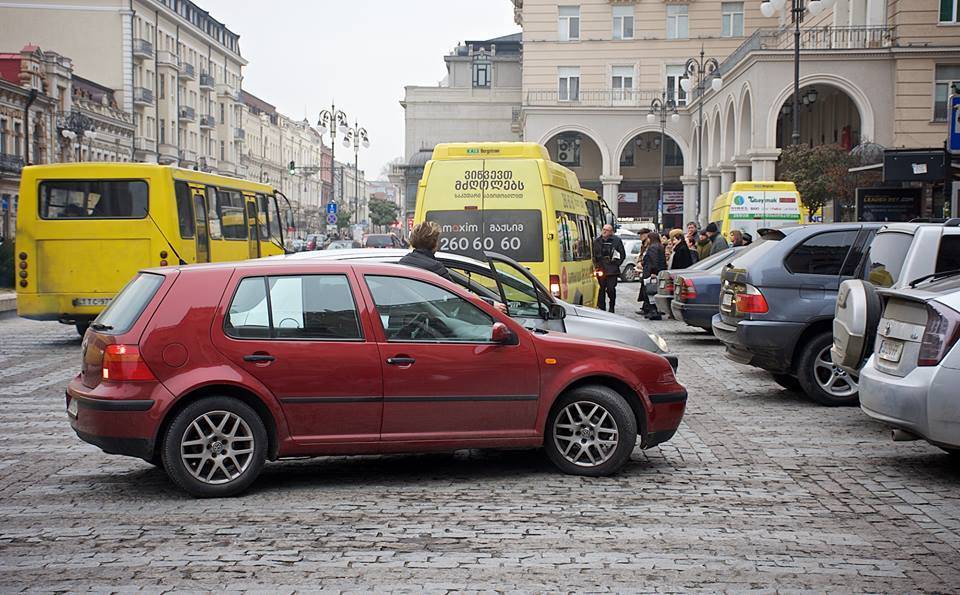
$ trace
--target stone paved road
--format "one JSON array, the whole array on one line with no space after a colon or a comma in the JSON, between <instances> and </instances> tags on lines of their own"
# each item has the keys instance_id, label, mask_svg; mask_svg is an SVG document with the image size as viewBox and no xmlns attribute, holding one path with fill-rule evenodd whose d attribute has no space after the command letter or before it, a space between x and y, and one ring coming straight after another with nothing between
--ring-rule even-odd
<instances>
[{"instance_id":1,"label":"stone paved road","mask_svg":"<svg viewBox=\"0 0 960 595\"><path fill-rule=\"evenodd\" d=\"M654 324L681 356L680 378L692 394L685 423L673 441L647 452L637 451L624 471L613 478L589 479L557 475L537 452L491 453L302 460L270 464L249 494L229 500L192 500L173 488L162 472L141 461L105 455L71 435L63 410L63 386L79 365L78 342L70 328L7 317L0 320L0 593L21 590L319 590L520 590L607 591L827 590L860 592L957 591L960 585L960 465L924 443L891 443L884 428L866 419L857 408L825 409L778 388L761 373L726 361L711 336L669 321ZM636 286L622 287L625 298Z\"/></svg>"}]
</instances>

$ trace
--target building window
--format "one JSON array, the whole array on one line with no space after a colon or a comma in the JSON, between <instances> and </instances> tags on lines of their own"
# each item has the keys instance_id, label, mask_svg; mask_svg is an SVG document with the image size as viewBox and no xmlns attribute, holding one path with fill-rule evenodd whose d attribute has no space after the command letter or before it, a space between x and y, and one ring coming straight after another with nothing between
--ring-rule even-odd
<instances>
[{"instance_id":1,"label":"building window","mask_svg":"<svg viewBox=\"0 0 960 595\"><path fill-rule=\"evenodd\" d=\"M632 5L630 6L613 6L613 39L617 40L628 39L633 39L634 35L634 9Z\"/></svg>"},{"instance_id":2,"label":"building window","mask_svg":"<svg viewBox=\"0 0 960 595\"><path fill-rule=\"evenodd\" d=\"M612 69L612 85L613 99L617 101L631 100L633 96L634 71L632 66L614 66Z\"/></svg>"},{"instance_id":3,"label":"building window","mask_svg":"<svg viewBox=\"0 0 960 595\"><path fill-rule=\"evenodd\" d=\"M0 118L0 154L6 153L7 141L7 120L4 118Z\"/></svg>"},{"instance_id":4,"label":"building window","mask_svg":"<svg viewBox=\"0 0 960 595\"><path fill-rule=\"evenodd\" d=\"M940 0L940 11L939 21L942 23L956 23L960 22L960 0Z\"/></svg>"},{"instance_id":5,"label":"building window","mask_svg":"<svg viewBox=\"0 0 960 595\"><path fill-rule=\"evenodd\" d=\"M667 39L688 39L688 5L667 5Z\"/></svg>"},{"instance_id":6,"label":"building window","mask_svg":"<svg viewBox=\"0 0 960 595\"><path fill-rule=\"evenodd\" d=\"M580 73L579 67L558 67L558 97L560 101L579 101Z\"/></svg>"},{"instance_id":7,"label":"building window","mask_svg":"<svg viewBox=\"0 0 960 595\"><path fill-rule=\"evenodd\" d=\"M226 159L225 154L225 143L224 141L220 141L220 160L223 160L222 161Z\"/></svg>"},{"instance_id":8,"label":"building window","mask_svg":"<svg viewBox=\"0 0 960 595\"><path fill-rule=\"evenodd\" d=\"M579 134L567 134L557 137L557 162L563 165L571 167L579 167L581 162L581 139Z\"/></svg>"},{"instance_id":9,"label":"building window","mask_svg":"<svg viewBox=\"0 0 960 595\"><path fill-rule=\"evenodd\" d=\"M21 157L21 123L14 123L13 137L14 141L14 150L13 155L17 157Z\"/></svg>"},{"instance_id":10,"label":"building window","mask_svg":"<svg viewBox=\"0 0 960 595\"><path fill-rule=\"evenodd\" d=\"M633 167L635 164L635 145L632 141L625 146L620 158L620 167Z\"/></svg>"},{"instance_id":11,"label":"building window","mask_svg":"<svg viewBox=\"0 0 960 595\"><path fill-rule=\"evenodd\" d=\"M675 101L678 106L683 106L687 104L687 94L683 89L679 81L684 77L685 71L684 66L680 65L668 65L666 68L666 82L667 98Z\"/></svg>"},{"instance_id":12,"label":"building window","mask_svg":"<svg viewBox=\"0 0 960 595\"><path fill-rule=\"evenodd\" d=\"M159 79L158 99L165 99L165 76L161 75Z\"/></svg>"},{"instance_id":13,"label":"building window","mask_svg":"<svg viewBox=\"0 0 960 595\"><path fill-rule=\"evenodd\" d=\"M721 4L722 26L721 35L724 37L742 37L744 34L744 13L743 2L724 2Z\"/></svg>"},{"instance_id":14,"label":"building window","mask_svg":"<svg viewBox=\"0 0 960 595\"><path fill-rule=\"evenodd\" d=\"M159 143L164 145L166 138L166 122L164 119L160 119L159 132Z\"/></svg>"},{"instance_id":15,"label":"building window","mask_svg":"<svg viewBox=\"0 0 960 595\"><path fill-rule=\"evenodd\" d=\"M664 166L669 167L683 167L683 155L677 143L670 136L665 136L664 153Z\"/></svg>"},{"instance_id":16,"label":"building window","mask_svg":"<svg viewBox=\"0 0 960 595\"><path fill-rule=\"evenodd\" d=\"M473 64L473 88L489 88L491 85L491 62L485 57L478 57Z\"/></svg>"},{"instance_id":17,"label":"building window","mask_svg":"<svg viewBox=\"0 0 960 595\"><path fill-rule=\"evenodd\" d=\"M559 6L559 37L560 41L580 40L580 6Z\"/></svg>"},{"instance_id":18,"label":"building window","mask_svg":"<svg viewBox=\"0 0 960 595\"><path fill-rule=\"evenodd\" d=\"M935 66L934 115L934 121L948 121L948 104L951 91L951 85L956 84L960 84L960 64L954 65L945 65L939 64Z\"/></svg>"},{"instance_id":19,"label":"building window","mask_svg":"<svg viewBox=\"0 0 960 595\"><path fill-rule=\"evenodd\" d=\"M225 108L224 103L220 103L219 105L220 111L220 120L219 120L221 124L226 124L225 115Z\"/></svg>"}]
</instances>

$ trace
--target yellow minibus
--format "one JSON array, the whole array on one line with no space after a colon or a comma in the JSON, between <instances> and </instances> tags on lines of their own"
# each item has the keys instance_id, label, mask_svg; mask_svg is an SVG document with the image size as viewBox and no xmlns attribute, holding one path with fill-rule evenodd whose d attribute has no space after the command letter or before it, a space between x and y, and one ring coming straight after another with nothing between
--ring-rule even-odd
<instances>
[{"instance_id":1,"label":"yellow minibus","mask_svg":"<svg viewBox=\"0 0 960 595\"><path fill-rule=\"evenodd\" d=\"M291 222L289 204L270 186L222 176L154 164L89 162L32 166L22 169L16 236L17 306L19 316L37 320L53 320L76 325L80 334L137 271L146 267L238 260L284 253L284 232Z\"/></svg>"},{"instance_id":2,"label":"yellow minibus","mask_svg":"<svg viewBox=\"0 0 960 595\"><path fill-rule=\"evenodd\" d=\"M801 207L800 196L793 182L734 182L729 191L718 196L711 211L710 222L715 223L723 235L729 239L729 232L735 228L749 233L755 237L758 229L767 228L776 228L803 223L805 219Z\"/></svg>"},{"instance_id":3,"label":"yellow minibus","mask_svg":"<svg viewBox=\"0 0 960 595\"><path fill-rule=\"evenodd\" d=\"M585 196L573 171L551 161L544 146L534 143L450 143L437 145L419 183L414 222L436 221L442 229L440 249L482 259L486 250L501 253L525 265L556 297L572 303L595 306L598 288L592 260L592 245L603 219L599 197L588 190Z\"/></svg>"}]
</instances>

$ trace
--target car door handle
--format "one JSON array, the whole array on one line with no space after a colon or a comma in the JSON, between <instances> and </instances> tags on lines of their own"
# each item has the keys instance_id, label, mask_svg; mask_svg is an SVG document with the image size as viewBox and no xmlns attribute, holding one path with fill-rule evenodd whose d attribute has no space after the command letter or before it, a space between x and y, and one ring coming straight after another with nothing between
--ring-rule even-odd
<instances>
[{"instance_id":1,"label":"car door handle","mask_svg":"<svg viewBox=\"0 0 960 595\"><path fill-rule=\"evenodd\" d=\"M386 360L386 363L390 365L403 366L407 366L411 365L415 363L415 358L409 357L391 357Z\"/></svg>"},{"instance_id":2,"label":"car door handle","mask_svg":"<svg viewBox=\"0 0 960 595\"><path fill-rule=\"evenodd\" d=\"M252 354L243 356L243 360L249 362L271 362L275 360L274 356L266 354Z\"/></svg>"}]
</instances>

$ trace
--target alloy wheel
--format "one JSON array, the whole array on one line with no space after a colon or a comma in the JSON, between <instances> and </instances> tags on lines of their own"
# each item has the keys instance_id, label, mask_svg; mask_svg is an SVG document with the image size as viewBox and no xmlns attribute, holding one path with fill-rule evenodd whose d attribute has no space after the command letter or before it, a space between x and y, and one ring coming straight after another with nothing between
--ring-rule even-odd
<instances>
[{"instance_id":1,"label":"alloy wheel","mask_svg":"<svg viewBox=\"0 0 960 595\"><path fill-rule=\"evenodd\" d=\"M619 443L619 430L613 416L602 406L596 403L584 401L579 401L569 404L557 415L553 430L555 444L561 455L569 462L582 467L595 467L609 460L613 455Z\"/></svg>"},{"instance_id":2,"label":"alloy wheel","mask_svg":"<svg viewBox=\"0 0 960 595\"><path fill-rule=\"evenodd\" d=\"M833 364L830 353L830 344L818 354L814 366L814 376L819 387L829 394L836 397L848 397L858 393L858 379L844 370Z\"/></svg>"},{"instance_id":3,"label":"alloy wheel","mask_svg":"<svg viewBox=\"0 0 960 595\"><path fill-rule=\"evenodd\" d=\"M180 444L180 456L185 468L195 478L204 483L214 485L227 483L236 479L245 472L253 460L255 447L253 433L247 423L236 413L219 410L205 413L194 419L183 434Z\"/></svg>"}]
</instances>

